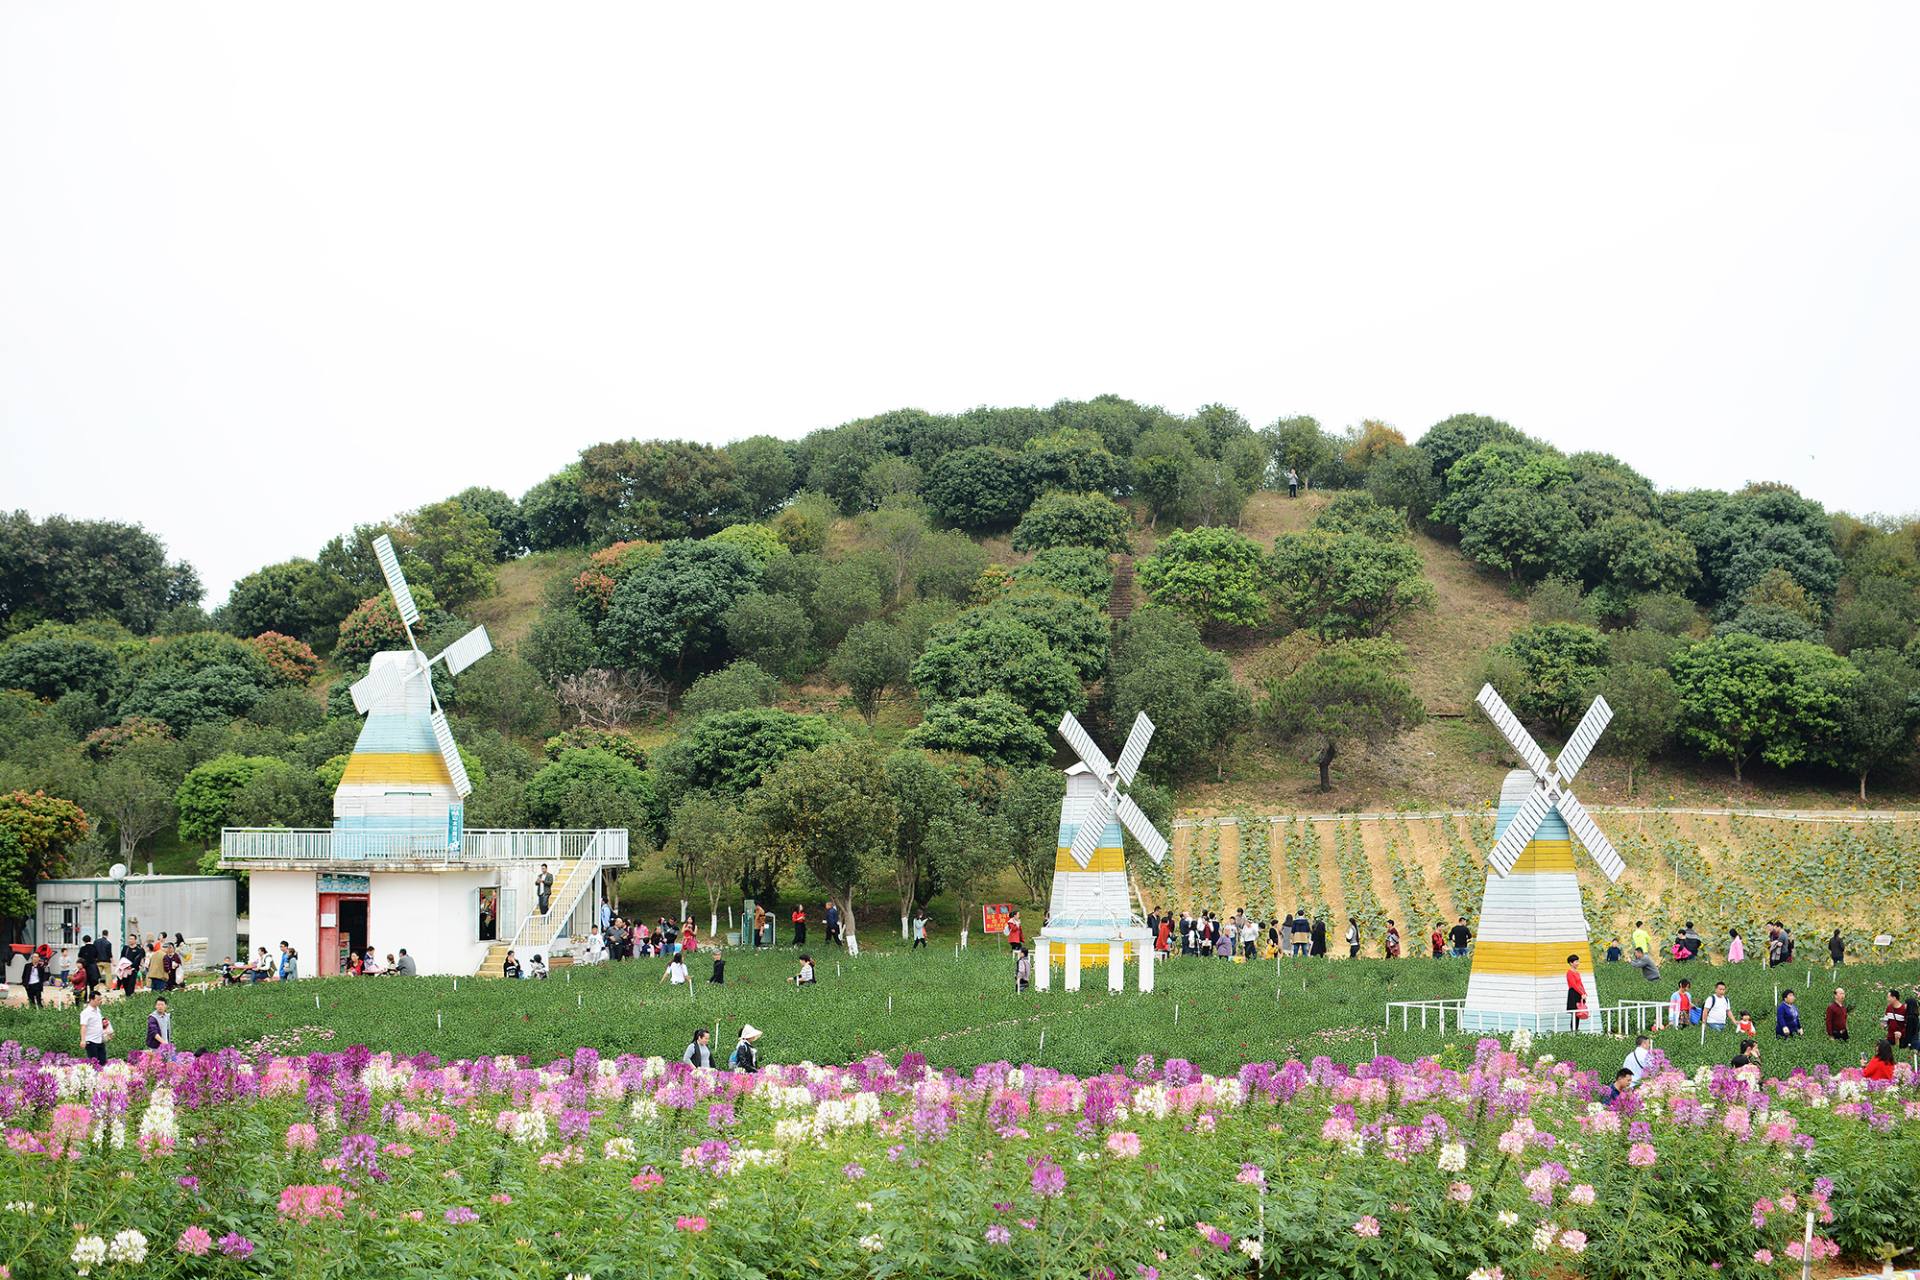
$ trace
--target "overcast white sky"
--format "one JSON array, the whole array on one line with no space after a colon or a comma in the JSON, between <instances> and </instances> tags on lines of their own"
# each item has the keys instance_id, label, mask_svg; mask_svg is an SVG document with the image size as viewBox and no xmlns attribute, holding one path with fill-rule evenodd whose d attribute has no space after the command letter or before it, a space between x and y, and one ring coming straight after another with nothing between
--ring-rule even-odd
<instances>
[{"instance_id":1,"label":"overcast white sky","mask_svg":"<svg viewBox=\"0 0 1920 1280\"><path fill-rule=\"evenodd\" d=\"M1332 427L1379 416L1410 436L1456 410L1495 414L1569 449L1613 450L1669 488L1778 478L1848 510L1913 511L1919 369L1920 11L1908 6L1089 5L51 4L3 0L0 20L0 507L141 521L202 570L216 604L232 579L268 561L313 552L330 534L482 482L519 493L594 441L633 434L721 441L763 430L789 436L889 407L1040 403L1110 391L1183 411L1223 400L1256 421L1310 412Z\"/></svg>"}]
</instances>

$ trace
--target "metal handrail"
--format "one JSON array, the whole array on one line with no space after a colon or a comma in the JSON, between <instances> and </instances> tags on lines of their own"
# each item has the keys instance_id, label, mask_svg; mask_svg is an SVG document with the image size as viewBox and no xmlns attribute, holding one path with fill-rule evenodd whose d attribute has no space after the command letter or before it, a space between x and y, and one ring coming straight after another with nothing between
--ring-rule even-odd
<instances>
[{"instance_id":1,"label":"metal handrail","mask_svg":"<svg viewBox=\"0 0 1920 1280\"><path fill-rule=\"evenodd\" d=\"M621 838L617 852L612 850L613 841L590 840L563 883L555 887L561 891L550 896L548 912L529 911L518 923L510 945L515 952L537 946L545 948L550 957L561 926L571 918L606 865L627 865L624 829L610 829L599 834L612 835L617 833Z\"/></svg>"},{"instance_id":2,"label":"metal handrail","mask_svg":"<svg viewBox=\"0 0 1920 1280\"><path fill-rule=\"evenodd\" d=\"M627 829L465 829L459 849L451 848L443 837L392 833L337 831L331 828L224 828L221 834L222 863L271 862L425 862L487 866L510 862L578 860L592 848L601 863L627 865L628 837Z\"/></svg>"}]
</instances>

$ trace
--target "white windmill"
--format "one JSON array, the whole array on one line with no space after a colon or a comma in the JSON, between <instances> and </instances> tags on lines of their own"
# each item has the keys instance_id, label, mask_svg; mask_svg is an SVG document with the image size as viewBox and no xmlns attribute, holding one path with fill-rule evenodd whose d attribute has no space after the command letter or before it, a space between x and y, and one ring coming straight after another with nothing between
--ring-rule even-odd
<instances>
[{"instance_id":1,"label":"white windmill","mask_svg":"<svg viewBox=\"0 0 1920 1280\"><path fill-rule=\"evenodd\" d=\"M354 706L368 717L334 798L335 845L359 832L371 842L390 847L397 839L421 847L438 840L455 852L462 846L463 800L473 789L431 682L432 665L442 662L450 675L458 674L492 651L485 626L474 628L432 658L421 650L412 628L421 618L388 536L374 539L374 551L398 612L409 648L373 654L368 674L350 687Z\"/></svg>"},{"instance_id":2,"label":"white windmill","mask_svg":"<svg viewBox=\"0 0 1920 1280\"><path fill-rule=\"evenodd\" d=\"M1550 760L1489 683L1475 699L1527 767L1509 773L1502 786L1495 844L1487 857L1491 867L1474 950L1469 986L1460 1024L1463 1029L1600 1030L1598 1017L1577 1021L1567 1012L1567 956L1578 956L1590 1011L1599 1007L1590 941L1573 861L1571 842L1576 837L1611 882L1624 873L1623 859L1568 787L1613 715L1604 698L1596 697L1557 759Z\"/></svg>"},{"instance_id":3,"label":"white windmill","mask_svg":"<svg viewBox=\"0 0 1920 1280\"><path fill-rule=\"evenodd\" d=\"M1079 989L1081 966L1107 961L1110 991L1123 989L1125 963L1130 951L1140 965L1140 990L1153 990L1153 950L1143 919L1135 915L1125 867L1122 828L1134 837L1157 864L1165 859L1169 845L1144 812L1120 787L1133 782L1155 727L1143 712L1135 718L1117 762L1110 762L1071 713L1064 715L1058 730L1080 759L1068 770L1048 919L1037 941L1035 976L1041 990L1049 986L1052 963L1062 964L1067 990Z\"/></svg>"}]
</instances>

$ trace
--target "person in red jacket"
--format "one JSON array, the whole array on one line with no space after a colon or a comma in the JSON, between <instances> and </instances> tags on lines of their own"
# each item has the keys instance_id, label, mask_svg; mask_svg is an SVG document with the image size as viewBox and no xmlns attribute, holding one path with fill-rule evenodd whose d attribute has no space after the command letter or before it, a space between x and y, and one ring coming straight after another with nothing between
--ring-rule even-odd
<instances>
[{"instance_id":1,"label":"person in red jacket","mask_svg":"<svg viewBox=\"0 0 1920 1280\"><path fill-rule=\"evenodd\" d=\"M1883 1025L1886 1038L1891 1042L1897 1044L1902 1040L1905 1028L1905 1006L1898 989L1890 989L1883 1017Z\"/></svg>"},{"instance_id":2,"label":"person in red jacket","mask_svg":"<svg viewBox=\"0 0 1920 1280\"><path fill-rule=\"evenodd\" d=\"M1872 1057L1863 1061L1863 1075L1867 1080L1892 1081L1894 1074L1894 1053L1892 1041L1883 1038Z\"/></svg>"},{"instance_id":3,"label":"person in red jacket","mask_svg":"<svg viewBox=\"0 0 1920 1280\"><path fill-rule=\"evenodd\" d=\"M1825 1011L1825 1024L1827 1033L1830 1038L1841 1041L1849 1040L1848 1019L1850 1011L1845 1002L1845 988L1837 987L1834 992L1832 1001Z\"/></svg>"}]
</instances>

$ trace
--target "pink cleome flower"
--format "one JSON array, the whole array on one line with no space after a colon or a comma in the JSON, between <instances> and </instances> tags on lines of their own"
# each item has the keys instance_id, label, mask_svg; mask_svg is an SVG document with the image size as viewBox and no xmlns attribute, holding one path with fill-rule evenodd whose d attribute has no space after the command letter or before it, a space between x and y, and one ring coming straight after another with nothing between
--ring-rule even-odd
<instances>
[{"instance_id":1,"label":"pink cleome flower","mask_svg":"<svg viewBox=\"0 0 1920 1280\"><path fill-rule=\"evenodd\" d=\"M282 1218L302 1222L328 1218L342 1218L346 1200L346 1192L341 1186L333 1184L291 1184L282 1190L279 1205L279 1213Z\"/></svg>"},{"instance_id":2,"label":"pink cleome flower","mask_svg":"<svg viewBox=\"0 0 1920 1280\"><path fill-rule=\"evenodd\" d=\"M708 1221L705 1217L682 1215L676 1218L675 1229L679 1231L694 1233L700 1233L706 1231L708 1227Z\"/></svg>"},{"instance_id":3,"label":"pink cleome flower","mask_svg":"<svg viewBox=\"0 0 1920 1280\"><path fill-rule=\"evenodd\" d=\"M1352 1224L1352 1230L1358 1236L1365 1238L1371 1238L1380 1236L1380 1222L1371 1215L1364 1215Z\"/></svg>"},{"instance_id":4,"label":"pink cleome flower","mask_svg":"<svg viewBox=\"0 0 1920 1280\"><path fill-rule=\"evenodd\" d=\"M1631 1146L1628 1156L1628 1163L1635 1167L1649 1167L1655 1164L1657 1159L1657 1151L1651 1143L1637 1142Z\"/></svg>"},{"instance_id":5,"label":"pink cleome flower","mask_svg":"<svg viewBox=\"0 0 1920 1280\"><path fill-rule=\"evenodd\" d=\"M197 1225L193 1225L184 1230L176 1241L175 1249L178 1253L198 1257L205 1256L213 1247L213 1237L203 1228Z\"/></svg>"},{"instance_id":6,"label":"pink cleome flower","mask_svg":"<svg viewBox=\"0 0 1920 1280\"><path fill-rule=\"evenodd\" d=\"M1115 1131L1108 1136L1105 1144L1107 1152L1116 1158L1131 1159L1139 1155L1141 1148L1139 1135L1131 1131Z\"/></svg>"}]
</instances>

